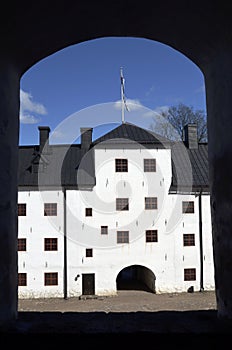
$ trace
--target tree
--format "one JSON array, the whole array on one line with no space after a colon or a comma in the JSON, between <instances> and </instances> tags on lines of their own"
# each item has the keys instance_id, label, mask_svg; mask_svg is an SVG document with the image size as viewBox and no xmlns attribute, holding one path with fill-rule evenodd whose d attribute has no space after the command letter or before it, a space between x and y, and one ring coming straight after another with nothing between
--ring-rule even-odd
<instances>
[{"instance_id":1,"label":"tree","mask_svg":"<svg viewBox=\"0 0 232 350\"><path fill-rule=\"evenodd\" d=\"M198 142L207 142L207 120L205 112L202 110L194 110L192 106L187 106L180 102L177 106L172 106L168 108L163 110L159 113L156 113L156 117L153 117L153 121L150 126L151 130L169 139L174 140L183 140L183 129L185 125L192 123L197 124Z\"/></svg>"}]
</instances>

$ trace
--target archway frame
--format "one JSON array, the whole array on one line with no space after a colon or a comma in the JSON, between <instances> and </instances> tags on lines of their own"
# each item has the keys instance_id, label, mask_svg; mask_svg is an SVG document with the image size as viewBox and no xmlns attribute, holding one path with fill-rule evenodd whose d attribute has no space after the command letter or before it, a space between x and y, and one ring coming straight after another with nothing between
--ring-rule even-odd
<instances>
[{"instance_id":1,"label":"archway frame","mask_svg":"<svg viewBox=\"0 0 232 350\"><path fill-rule=\"evenodd\" d=\"M14 4L13 10L11 4L4 6L3 15L0 24L1 32L0 77L0 156L4 166L0 173L2 188L0 192L1 203L0 214L0 244L5 247L0 262L0 274L3 288L0 295L0 324L17 319L17 181L19 126L19 92L20 78L30 67L42 59L68 46L85 41L102 37L126 36L142 38L158 41L167 45L182 53L199 67L205 77L208 129L209 167L213 232L213 241L218 318L232 319L232 249L230 228L232 224L232 168L231 164L232 152L231 142L232 118L231 104L232 86L231 62L232 58L232 29L230 4L214 3L210 1L187 3L183 0L149 3L143 2L142 6L133 5L133 11L130 2L120 1L116 3L110 3L105 1L88 3L83 1L59 2L56 6L43 0L35 5L24 1Z\"/></svg>"}]
</instances>

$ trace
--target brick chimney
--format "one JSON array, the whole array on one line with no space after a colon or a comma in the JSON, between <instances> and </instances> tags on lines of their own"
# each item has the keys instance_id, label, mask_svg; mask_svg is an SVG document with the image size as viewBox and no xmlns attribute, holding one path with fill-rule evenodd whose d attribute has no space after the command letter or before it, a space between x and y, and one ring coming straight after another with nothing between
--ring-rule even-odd
<instances>
[{"instance_id":1,"label":"brick chimney","mask_svg":"<svg viewBox=\"0 0 232 350\"><path fill-rule=\"evenodd\" d=\"M191 149L198 149L198 141L197 128L197 124L188 124L184 127L183 132L183 140L188 148Z\"/></svg>"},{"instance_id":2,"label":"brick chimney","mask_svg":"<svg viewBox=\"0 0 232 350\"><path fill-rule=\"evenodd\" d=\"M90 147L92 142L92 134L93 128L87 127L82 127L81 129L80 127L81 137L81 148L87 150L85 151L89 150Z\"/></svg>"},{"instance_id":3,"label":"brick chimney","mask_svg":"<svg viewBox=\"0 0 232 350\"><path fill-rule=\"evenodd\" d=\"M40 126L38 127L39 131L39 149L40 153L44 153L45 154L49 153L49 138L50 128L47 126Z\"/></svg>"}]
</instances>

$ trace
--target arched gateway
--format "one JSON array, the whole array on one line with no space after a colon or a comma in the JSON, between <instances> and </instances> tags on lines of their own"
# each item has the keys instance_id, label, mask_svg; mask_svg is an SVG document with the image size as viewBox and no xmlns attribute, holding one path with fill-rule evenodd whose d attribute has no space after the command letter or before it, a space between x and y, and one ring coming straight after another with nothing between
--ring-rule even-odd
<instances>
[{"instance_id":1,"label":"arched gateway","mask_svg":"<svg viewBox=\"0 0 232 350\"><path fill-rule=\"evenodd\" d=\"M156 279L155 275L152 270L151 270L146 267L139 265L132 265L122 269L118 274L116 280L117 291L118 290L144 290L153 293L155 293L155 279Z\"/></svg>"}]
</instances>

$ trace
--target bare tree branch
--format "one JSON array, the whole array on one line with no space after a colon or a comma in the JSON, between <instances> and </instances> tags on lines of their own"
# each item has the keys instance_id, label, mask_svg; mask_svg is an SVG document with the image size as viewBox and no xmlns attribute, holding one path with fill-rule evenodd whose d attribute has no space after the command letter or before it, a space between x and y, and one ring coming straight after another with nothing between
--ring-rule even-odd
<instances>
[{"instance_id":1,"label":"bare tree branch","mask_svg":"<svg viewBox=\"0 0 232 350\"><path fill-rule=\"evenodd\" d=\"M172 106L166 111L156 115L153 119L153 121L150 126L151 130L171 140L183 140L183 129L185 125L192 123L197 124L198 142L207 142L207 120L205 112L202 110L194 110L192 106L187 106L180 102L177 106Z\"/></svg>"}]
</instances>

